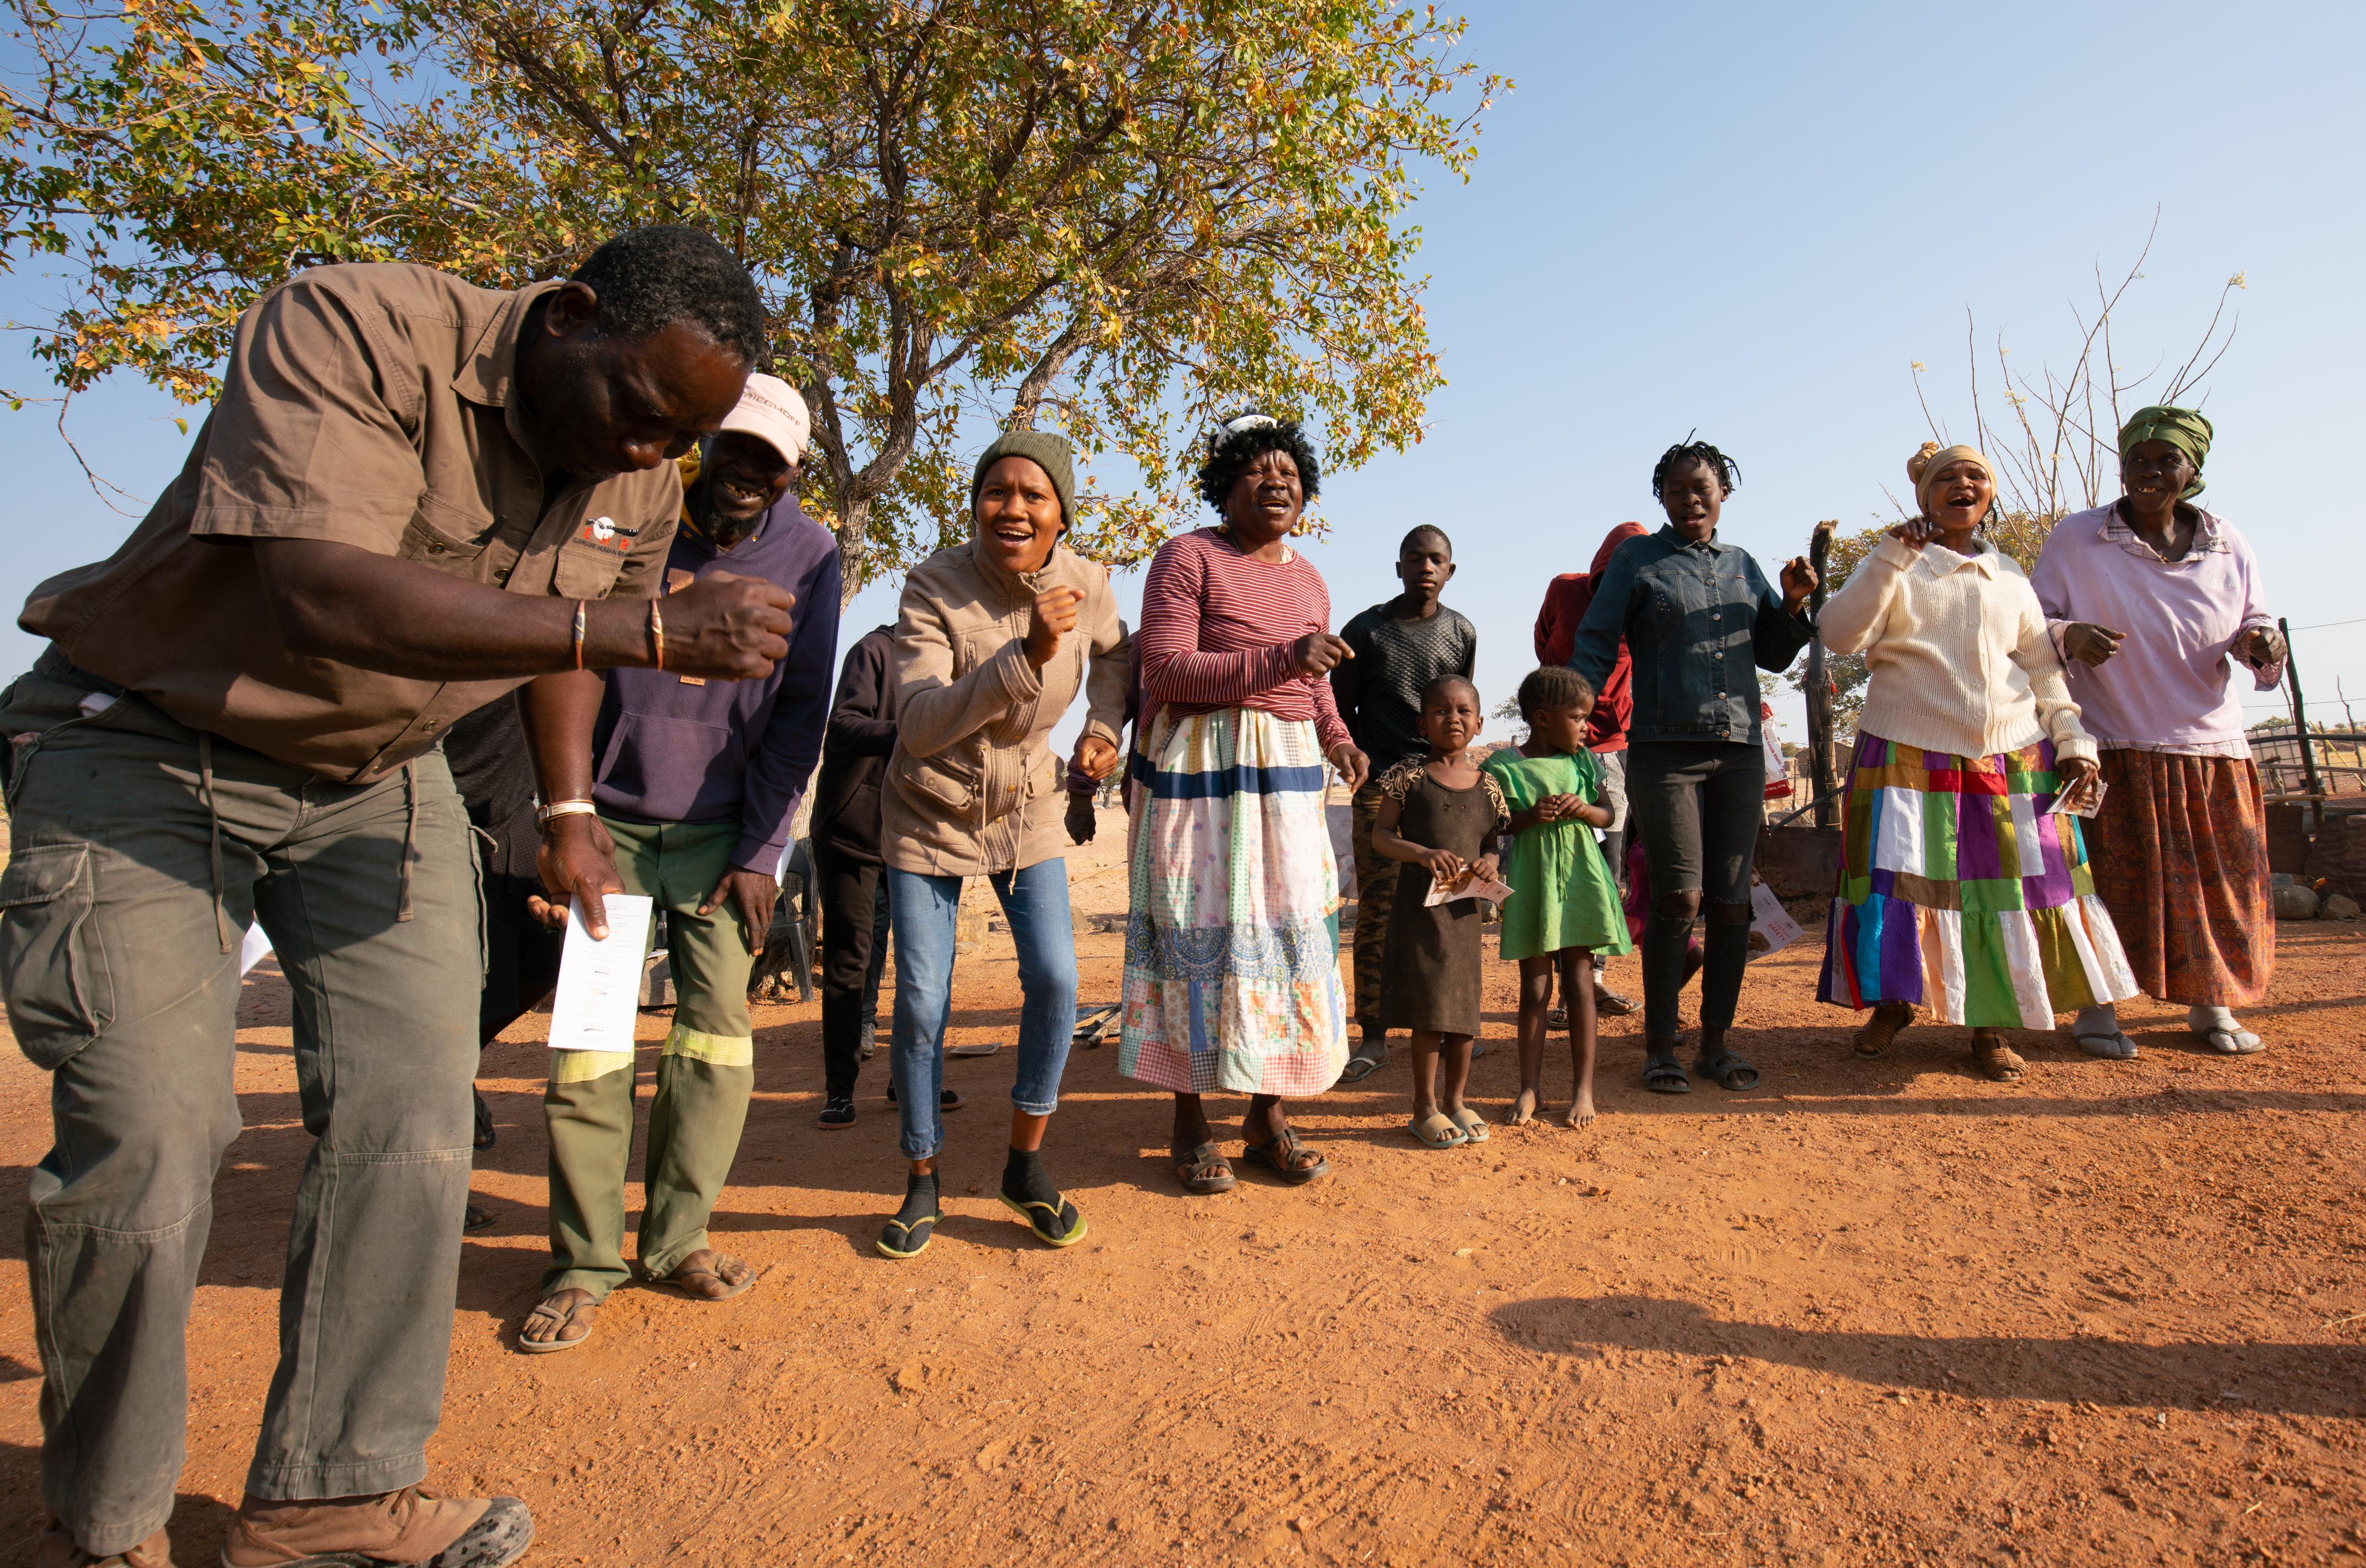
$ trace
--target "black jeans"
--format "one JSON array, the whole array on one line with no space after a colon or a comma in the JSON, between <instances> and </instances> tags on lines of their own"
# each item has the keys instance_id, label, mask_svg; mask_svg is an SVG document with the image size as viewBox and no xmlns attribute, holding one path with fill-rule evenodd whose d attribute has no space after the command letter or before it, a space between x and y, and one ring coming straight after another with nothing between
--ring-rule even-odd
<instances>
[{"instance_id":1,"label":"black jeans","mask_svg":"<svg viewBox=\"0 0 2366 1568\"><path fill-rule=\"evenodd\" d=\"M1752 869L1763 815L1764 756L1755 742L1636 742L1628 752L1628 789L1631 819L1643 837L1652 900L1643 941L1646 1037L1663 1041L1677 1035L1684 959L1696 916L1671 911L1672 896L1698 893L1710 907L1701 1005L1702 1026L1721 1032L1732 1022L1748 952Z\"/></svg>"},{"instance_id":2,"label":"black jeans","mask_svg":"<svg viewBox=\"0 0 2366 1568\"><path fill-rule=\"evenodd\" d=\"M875 1021L876 1000L888 947L888 905L882 864L856 860L817 840L814 852L823 913L822 1031L827 1098L851 1097L856 1088L864 1039Z\"/></svg>"}]
</instances>

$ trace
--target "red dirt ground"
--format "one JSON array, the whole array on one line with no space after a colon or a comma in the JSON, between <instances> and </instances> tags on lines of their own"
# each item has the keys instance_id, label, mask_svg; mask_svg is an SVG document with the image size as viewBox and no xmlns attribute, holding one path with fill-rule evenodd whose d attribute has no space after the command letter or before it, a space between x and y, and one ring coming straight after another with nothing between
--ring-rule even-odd
<instances>
[{"instance_id":1,"label":"red dirt ground","mask_svg":"<svg viewBox=\"0 0 2366 1568\"><path fill-rule=\"evenodd\" d=\"M620 1291L584 1350L528 1359L509 1348L544 1262L539 1019L524 1020L485 1062L501 1137L475 1180L498 1225L468 1242L434 1484L522 1494L539 1520L533 1564L1328 1562L2319 1563L2366 1560L2366 1241L2358 1224L2366 937L2355 924L2287 926L2273 995L2250 1014L2272 1049L2245 1062L2199 1055L2165 1006L2128 1009L2141 1059L2102 1064L2045 1035L2016 1041L2033 1065L2018 1087L1967 1077L1961 1031L1915 1031L1887 1062L1853 1059L1843 1014L1814 1003L1815 937L1752 967L1738 1043L1766 1073L1760 1092L1654 1098L1637 1088L1638 1019L1606 1025L1601 1122L1590 1132L1501 1128L1485 1147L1432 1154L1407 1139L1404 1066L1298 1108L1335 1176L1303 1190L1247 1176L1231 1195L1187 1201L1166 1168L1166 1101L1117 1077L1113 1046L1073 1057L1049 1157L1093 1230L1069 1252L1041 1249L994 1201L1010 1054L948 1064L970 1107L950 1120L947 1222L924 1258L889 1263L870 1244L901 1185L882 1058L867 1068L857 1129L818 1132L817 1003L760 1011L757 1102L715 1234L767 1270L760 1289L721 1308ZM264 976L250 984L236 1071L248 1129L226 1159L191 1341L190 1457L173 1531L183 1564L210 1562L236 1498L270 1366L286 1208L306 1141L295 1113L285 987ZM35 1508L36 1376L24 1273L0 1272L0 1522L28 1529ZM15 1206L47 1139L42 1080L13 1050L0 1065L0 1205ZM1018 999L1007 937L961 963L956 1037L1010 1039ZM1487 1054L1474 1088L1493 1113L1515 1089L1513 967L1490 960ZM1079 916L1122 908L1121 821L1108 813L1100 843L1073 863ZM1080 936L1086 998L1116 996L1121 936Z\"/></svg>"}]
</instances>

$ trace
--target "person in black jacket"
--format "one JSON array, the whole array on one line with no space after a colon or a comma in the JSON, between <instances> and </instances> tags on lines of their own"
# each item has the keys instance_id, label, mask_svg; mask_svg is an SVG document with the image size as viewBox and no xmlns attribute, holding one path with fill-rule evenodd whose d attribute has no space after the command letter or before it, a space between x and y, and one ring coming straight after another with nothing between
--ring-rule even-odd
<instances>
[{"instance_id":1,"label":"person in black jacket","mask_svg":"<svg viewBox=\"0 0 2366 1568\"><path fill-rule=\"evenodd\" d=\"M450 725L443 748L473 828L479 833L485 968L480 1001L480 1053L512 1022L543 1004L556 989L564 932L547 928L529 912L528 900L545 892L535 859L542 837L535 815L535 778L516 698L508 694ZM475 1098L475 1147L492 1147L495 1131L489 1105L479 1091ZM479 1231L493 1223L490 1213L472 1202L467 1206L464 1230Z\"/></svg>"},{"instance_id":2,"label":"person in black jacket","mask_svg":"<svg viewBox=\"0 0 2366 1568\"><path fill-rule=\"evenodd\" d=\"M887 951L887 907L880 852L882 777L896 741L900 694L889 673L893 626L881 626L857 640L848 651L825 733L823 757L810 830L823 913L823 1039L827 1100L818 1123L828 1130L854 1124L853 1097L861 1062L872 1054L877 997Z\"/></svg>"}]
</instances>

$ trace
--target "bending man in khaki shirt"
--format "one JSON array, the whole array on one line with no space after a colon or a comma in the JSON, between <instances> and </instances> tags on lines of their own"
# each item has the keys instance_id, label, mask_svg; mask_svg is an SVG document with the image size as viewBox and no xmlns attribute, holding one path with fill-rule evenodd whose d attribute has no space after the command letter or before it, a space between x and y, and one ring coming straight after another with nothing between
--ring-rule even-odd
<instances>
[{"instance_id":1,"label":"bending man in khaki shirt","mask_svg":"<svg viewBox=\"0 0 2366 1568\"><path fill-rule=\"evenodd\" d=\"M40 1565L169 1563L165 1529L185 1453L186 1333L220 1155L241 1129L231 1075L240 931L260 919L294 989L296 1070L309 1147L283 1282L280 1356L225 1561L233 1566L356 1561L493 1568L524 1551L533 1525L516 1498L439 1498L418 1490L443 1394L470 1154L479 909L468 823L437 743L451 721L524 683L530 730L598 687L592 668L657 664L729 679L766 673L787 650L789 595L764 582L712 577L652 608L681 497L670 459L721 423L763 350L763 308L747 272L710 237L657 227L610 241L569 280L502 294L407 265L331 266L301 274L242 316L222 391L179 478L113 558L40 584L19 620L52 646L1 699L13 852L0 887L0 972L19 1046L53 1075L55 1145L31 1176L30 1266L44 1383ZM555 889L618 886L588 808L547 821L541 863Z\"/></svg>"}]
</instances>

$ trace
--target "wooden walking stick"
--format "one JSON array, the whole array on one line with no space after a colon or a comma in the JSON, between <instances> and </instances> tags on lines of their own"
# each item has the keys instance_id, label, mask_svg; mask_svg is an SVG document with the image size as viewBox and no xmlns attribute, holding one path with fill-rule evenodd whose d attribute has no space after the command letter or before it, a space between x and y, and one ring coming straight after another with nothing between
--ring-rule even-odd
<instances>
[{"instance_id":1,"label":"wooden walking stick","mask_svg":"<svg viewBox=\"0 0 2366 1568\"><path fill-rule=\"evenodd\" d=\"M2304 702L2288 622L2284 617L2278 617L2278 627L2286 647L2285 667L2290 700L2304 775L2304 786L2313 805L2316 829L2322 830L2325 819L2325 799L2305 715Z\"/></svg>"},{"instance_id":2,"label":"wooden walking stick","mask_svg":"<svg viewBox=\"0 0 2366 1568\"><path fill-rule=\"evenodd\" d=\"M1825 651L1820 635L1809 644L1805 681L1815 825L1822 829L1838 826L1838 802L1834 795L1834 741L1831 682L1826 666ZM1837 520L1823 520L1814 526L1808 558L1818 581L1810 596L1811 614L1820 615L1826 599L1825 576Z\"/></svg>"}]
</instances>

